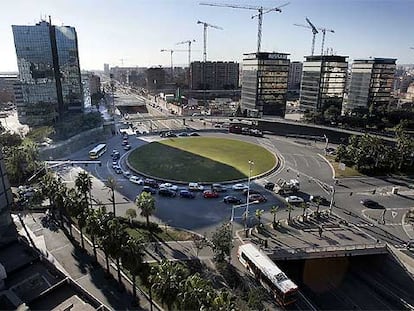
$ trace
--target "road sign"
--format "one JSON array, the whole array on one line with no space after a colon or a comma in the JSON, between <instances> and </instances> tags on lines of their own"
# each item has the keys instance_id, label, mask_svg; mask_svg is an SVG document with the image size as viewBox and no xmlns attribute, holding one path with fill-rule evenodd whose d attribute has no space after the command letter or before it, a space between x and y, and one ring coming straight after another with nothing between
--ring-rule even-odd
<instances>
[{"instance_id":1,"label":"road sign","mask_svg":"<svg viewBox=\"0 0 414 311\"><path fill-rule=\"evenodd\" d=\"M344 171L346 167L347 166L343 163L339 163L338 168L339 166L339 169Z\"/></svg>"},{"instance_id":2,"label":"road sign","mask_svg":"<svg viewBox=\"0 0 414 311\"><path fill-rule=\"evenodd\" d=\"M391 211L391 214L394 219L398 214L397 212L393 211Z\"/></svg>"}]
</instances>

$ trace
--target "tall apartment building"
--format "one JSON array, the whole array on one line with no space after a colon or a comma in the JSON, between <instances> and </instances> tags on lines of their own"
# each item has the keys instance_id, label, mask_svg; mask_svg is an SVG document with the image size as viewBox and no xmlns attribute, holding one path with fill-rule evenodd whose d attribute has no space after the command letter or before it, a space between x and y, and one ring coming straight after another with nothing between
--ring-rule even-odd
<instances>
[{"instance_id":1,"label":"tall apartment building","mask_svg":"<svg viewBox=\"0 0 414 311\"><path fill-rule=\"evenodd\" d=\"M288 78L288 90L300 90L300 86L301 82L303 67L303 63L298 61L292 61L294 62L290 62Z\"/></svg>"},{"instance_id":2,"label":"tall apartment building","mask_svg":"<svg viewBox=\"0 0 414 311\"><path fill-rule=\"evenodd\" d=\"M14 87L18 81L17 79L17 75L15 74L0 74L0 103L12 102L15 103Z\"/></svg>"},{"instance_id":3,"label":"tall apartment building","mask_svg":"<svg viewBox=\"0 0 414 311\"><path fill-rule=\"evenodd\" d=\"M105 75L109 75L110 71L110 65L106 63L104 63L104 73Z\"/></svg>"},{"instance_id":4,"label":"tall apartment building","mask_svg":"<svg viewBox=\"0 0 414 311\"><path fill-rule=\"evenodd\" d=\"M19 72L19 80L21 84L23 99L17 106L19 121L30 126L35 126L51 124L69 111L81 112L83 108L83 96L79 61L77 35L74 27L66 26L55 26L45 21L41 22L33 26L19 25L12 25Z\"/></svg>"},{"instance_id":5,"label":"tall apartment building","mask_svg":"<svg viewBox=\"0 0 414 311\"><path fill-rule=\"evenodd\" d=\"M163 88L165 84L166 74L164 69L159 67L155 67L151 68L146 69L146 86L148 90L154 90L161 89Z\"/></svg>"},{"instance_id":6,"label":"tall apartment building","mask_svg":"<svg viewBox=\"0 0 414 311\"><path fill-rule=\"evenodd\" d=\"M390 104L391 94L396 68L396 59L386 58L371 58L369 59L362 59L354 60L351 72L351 80L346 110L351 111L356 108L369 108L371 105L374 109L379 106Z\"/></svg>"},{"instance_id":7,"label":"tall apartment building","mask_svg":"<svg viewBox=\"0 0 414 311\"><path fill-rule=\"evenodd\" d=\"M264 115L272 115L284 117L286 108L286 102L288 83L289 62L288 54L282 53L275 53L262 52L254 53L244 54L242 80L241 105L242 110L246 115L254 117L260 117Z\"/></svg>"},{"instance_id":8,"label":"tall apartment building","mask_svg":"<svg viewBox=\"0 0 414 311\"><path fill-rule=\"evenodd\" d=\"M342 107L347 80L347 76L348 64L347 60L348 56L328 55L317 55L315 56L306 56L303 65L303 70L300 94L300 108L305 110L321 112L333 105L342 110Z\"/></svg>"},{"instance_id":9,"label":"tall apartment building","mask_svg":"<svg viewBox=\"0 0 414 311\"><path fill-rule=\"evenodd\" d=\"M239 64L234 62L210 62L212 61L202 62L197 61L191 63L191 68L190 72L191 78L191 89L196 90L203 90L201 89L212 90L235 89L239 87Z\"/></svg>"}]
</instances>

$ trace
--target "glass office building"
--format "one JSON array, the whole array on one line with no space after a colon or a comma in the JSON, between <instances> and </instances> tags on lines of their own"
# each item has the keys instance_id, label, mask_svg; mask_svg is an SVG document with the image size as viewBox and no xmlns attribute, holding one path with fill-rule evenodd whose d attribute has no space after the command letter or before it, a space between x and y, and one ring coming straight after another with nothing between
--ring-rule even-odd
<instances>
[{"instance_id":1,"label":"glass office building","mask_svg":"<svg viewBox=\"0 0 414 311\"><path fill-rule=\"evenodd\" d=\"M261 117L264 115L271 115L284 117L286 109L286 102L288 82L288 76L290 60L288 58L289 54L281 53L273 53L261 52L257 53L244 54L242 73L242 81L241 104L242 111L248 116L255 117Z\"/></svg>"},{"instance_id":2,"label":"glass office building","mask_svg":"<svg viewBox=\"0 0 414 311\"><path fill-rule=\"evenodd\" d=\"M351 79L349 91L348 102L346 109L347 111L351 111L357 108L376 108L390 103L391 96L391 92L393 88L393 83L396 70L396 59L386 58L374 58L370 59L358 59L353 62L351 73Z\"/></svg>"},{"instance_id":3,"label":"glass office building","mask_svg":"<svg viewBox=\"0 0 414 311\"><path fill-rule=\"evenodd\" d=\"M13 25L12 27L15 45L23 100L17 106L19 121L30 126L37 126L51 124L61 117L68 111L83 111L83 100L76 31L73 27L65 26L54 26L45 21L41 22L33 26L23 26Z\"/></svg>"},{"instance_id":4,"label":"glass office building","mask_svg":"<svg viewBox=\"0 0 414 311\"><path fill-rule=\"evenodd\" d=\"M340 109L342 109L343 100L346 86L348 65L347 58L349 56L326 55L320 56L306 56L303 65L303 69L300 94L300 108L304 110L313 111L318 111L322 112L330 106L334 105Z\"/></svg>"}]
</instances>

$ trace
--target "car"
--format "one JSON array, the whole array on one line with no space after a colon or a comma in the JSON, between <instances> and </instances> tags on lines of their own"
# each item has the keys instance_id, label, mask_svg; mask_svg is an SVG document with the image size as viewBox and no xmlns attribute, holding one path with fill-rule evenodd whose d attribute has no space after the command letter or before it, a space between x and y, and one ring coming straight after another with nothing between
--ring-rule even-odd
<instances>
[{"instance_id":1,"label":"car","mask_svg":"<svg viewBox=\"0 0 414 311\"><path fill-rule=\"evenodd\" d=\"M296 196L289 196L285 198L286 202L289 203L295 204L304 203L304 199L300 197Z\"/></svg>"},{"instance_id":2,"label":"car","mask_svg":"<svg viewBox=\"0 0 414 311\"><path fill-rule=\"evenodd\" d=\"M176 192L170 189L166 188L160 188L158 192L159 195L169 197L174 197L176 196Z\"/></svg>"},{"instance_id":3,"label":"car","mask_svg":"<svg viewBox=\"0 0 414 311\"><path fill-rule=\"evenodd\" d=\"M254 194L261 194L261 192L257 190L251 189L245 189L244 188L243 193L246 197L249 193L249 195Z\"/></svg>"},{"instance_id":4,"label":"car","mask_svg":"<svg viewBox=\"0 0 414 311\"><path fill-rule=\"evenodd\" d=\"M162 188L168 189L173 191L177 191L178 190L178 186L174 185L170 183L163 183L159 185L160 190Z\"/></svg>"},{"instance_id":5,"label":"car","mask_svg":"<svg viewBox=\"0 0 414 311\"><path fill-rule=\"evenodd\" d=\"M200 184L199 184L196 182L190 182L188 185L188 189L191 191L202 191L204 190L204 186Z\"/></svg>"},{"instance_id":6,"label":"car","mask_svg":"<svg viewBox=\"0 0 414 311\"><path fill-rule=\"evenodd\" d=\"M267 182L264 186L264 188L268 190L273 191L273 190L275 186L276 185L272 182Z\"/></svg>"},{"instance_id":7,"label":"car","mask_svg":"<svg viewBox=\"0 0 414 311\"><path fill-rule=\"evenodd\" d=\"M232 186L233 191L234 190L237 191L242 191L248 188L249 187L245 184L239 183Z\"/></svg>"},{"instance_id":8,"label":"car","mask_svg":"<svg viewBox=\"0 0 414 311\"><path fill-rule=\"evenodd\" d=\"M209 190L205 190L203 193L203 197L206 198L218 198L219 196L218 192L213 191Z\"/></svg>"},{"instance_id":9,"label":"car","mask_svg":"<svg viewBox=\"0 0 414 311\"><path fill-rule=\"evenodd\" d=\"M155 191L157 190L149 186L145 186L143 187L141 192L145 192L153 194L156 194L157 191Z\"/></svg>"},{"instance_id":10,"label":"car","mask_svg":"<svg viewBox=\"0 0 414 311\"><path fill-rule=\"evenodd\" d=\"M123 139L122 146L124 146L128 145L128 140L124 140Z\"/></svg>"},{"instance_id":11,"label":"car","mask_svg":"<svg viewBox=\"0 0 414 311\"><path fill-rule=\"evenodd\" d=\"M261 202L259 203L265 202L267 201L266 196L265 198L262 194L258 193L254 193L256 194L250 194L248 200L250 202Z\"/></svg>"},{"instance_id":12,"label":"car","mask_svg":"<svg viewBox=\"0 0 414 311\"><path fill-rule=\"evenodd\" d=\"M179 137L187 137L190 135L186 132L182 132L176 135Z\"/></svg>"},{"instance_id":13,"label":"car","mask_svg":"<svg viewBox=\"0 0 414 311\"><path fill-rule=\"evenodd\" d=\"M325 198L325 197L317 195L311 195L309 199L312 202L317 203L319 200L320 204L321 205L327 206L330 205L330 201Z\"/></svg>"},{"instance_id":14,"label":"car","mask_svg":"<svg viewBox=\"0 0 414 311\"><path fill-rule=\"evenodd\" d=\"M128 144L124 146L124 150L128 151L129 150L131 149L131 145Z\"/></svg>"},{"instance_id":15,"label":"car","mask_svg":"<svg viewBox=\"0 0 414 311\"><path fill-rule=\"evenodd\" d=\"M129 179L130 182L140 185L143 185L144 184L144 180L143 179L138 177L138 176L133 175L133 177L132 175Z\"/></svg>"},{"instance_id":16,"label":"car","mask_svg":"<svg viewBox=\"0 0 414 311\"><path fill-rule=\"evenodd\" d=\"M377 202L370 199L364 199L359 202L366 207L371 208L383 208L383 206L382 206Z\"/></svg>"},{"instance_id":17,"label":"car","mask_svg":"<svg viewBox=\"0 0 414 311\"><path fill-rule=\"evenodd\" d=\"M168 132L163 136L169 138L173 137L177 137L178 136L174 133L172 132Z\"/></svg>"},{"instance_id":18,"label":"car","mask_svg":"<svg viewBox=\"0 0 414 311\"><path fill-rule=\"evenodd\" d=\"M112 156L112 158L114 161L120 159L120 154L118 151L116 154L115 152Z\"/></svg>"},{"instance_id":19,"label":"car","mask_svg":"<svg viewBox=\"0 0 414 311\"><path fill-rule=\"evenodd\" d=\"M113 160L112 165L112 166L114 169L117 165L118 167L118 161L117 160Z\"/></svg>"},{"instance_id":20,"label":"car","mask_svg":"<svg viewBox=\"0 0 414 311\"><path fill-rule=\"evenodd\" d=\"M113 149L112 153L111 154L112 156L117 153L118 153L120 152L116 149Z\"/></svg>"},{"instance_id":21,"label":"car","mask_svg":"<svg viewBox=\"0 0 414 311\"><path fill-rule=\"evenodd\" d=\"M193 132L189 133L189 136L196 137L196 136L200 136L200 134L196 132Z\"/></svg>"},{"instance_id":22,"label":"car","mask_svg":"<svg viewBox=\"0 0 414 311\"><path fill-rule=\"evenodd\" d=\"M234 196L225 196L223 200L225 202L223 203L230 204L241 204L242 202L242 200Z\"/></svg>"},{"instance_id":23,"label":"car","mask_svg":"<svg viewBox=\"0 0 414 311\"><path fill-rule=\"evenodd\" d=\"M216 192L223 192L227 191L227 187L223 185L217 183L213 183L215 184L212 184L211 189Z\"/></svg>"},{"instance_id":24,"label":"car","mask_svg":"<svg viewBox=\"0 0 414 311\"><path fill-rule=\"evenodd\" d=\"M123 176L129 179L132 175L130 171L123 171L122 174L123 172Z\"/></svg>"},{"instance_id":25,"label":"car","mask_svg":"<svg viewBox=\"0 0 414 311\"><path fill-rule=\"evenodd\" d=\"M155 188L159 188L159 186L157 182L153 179L149 178L146 178L144 181L144 185L147 186L149 186Z\"/></svg>"},{"instance_id":26,"label":"car","mask_svg":"<svg viewBox=\"0 0 414 311\"><path fill-rule=\"evenodd\" d=\"M120 166L116 165L118 166L114 166L113 168L116 174L122 174L122 170Z\"/></svg>"},{"instance_id":27,"label":"car","mask_svg":"<svg viewBox=\"0 0 414 311\"><path fill-rule=\"evenodd\" d=\"M188 198L192 199L195 198L194 192L193 194L191 191L187 190L179 190L181 191L179 193L180 197L184 198Z\"/></svg>"}]
</instances>

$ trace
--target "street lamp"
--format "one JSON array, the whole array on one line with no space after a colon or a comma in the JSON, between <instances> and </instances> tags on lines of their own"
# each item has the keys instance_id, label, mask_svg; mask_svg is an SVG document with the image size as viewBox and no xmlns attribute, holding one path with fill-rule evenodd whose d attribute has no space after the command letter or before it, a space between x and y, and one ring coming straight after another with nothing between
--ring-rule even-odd
<instances>
[{"instance_id":1,"label":"street lamp","mask_svg":"<svg viewBox=\"0 0 414 311\"><path fill-rule=\"evenodd\" d=\"M250 187L251 175L252 171L252 167L254 164L254 162L250 160L248 161L249 167L248 184L247 194L246 205L245 218L246 216L245 226L245 230L246 236L247 238L247 224L249 213L249 203Z\"/></svg>"},{"instance_id":2,"label":"street lamp","mask_svg":"<svg viewBox=\"0 0 414 311\"><path fill-rule=\"evenodd\" d=\"M232 236L233 234L233 223L235 218L242 218L240 217L235 217L234 214L234 209L238 208L242 208L248 205L249 203L248 201L247 203L243 204L236 205L232 205L231 219L230 220L232 228ZM258 200L250 202L250 205L252 204L256 204L261 203ZM244 217L246 217L245 224L245 228L247 234L246 224L247 226L247 217L245 213L244 212Z\"/></svg>"}]
</instances>

